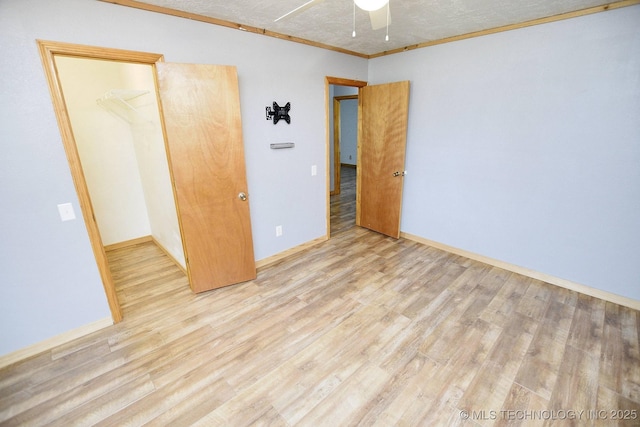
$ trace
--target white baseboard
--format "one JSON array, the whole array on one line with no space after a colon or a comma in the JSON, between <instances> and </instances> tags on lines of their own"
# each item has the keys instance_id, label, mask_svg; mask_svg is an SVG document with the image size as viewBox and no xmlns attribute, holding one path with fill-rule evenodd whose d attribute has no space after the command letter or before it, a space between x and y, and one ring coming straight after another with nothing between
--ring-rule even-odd
<instances>
[{"instance_id":1,"label":"white baseboard","mask_svg":"<svg viewBox=\"0 0 640 427\"><path fill-rule=\"evenodd\" d=\"M543 273L474 253L407 233L401 232L401 237L458 255L509 271L516 273L554 285L624 306L640 311L640 301L601 290Z\"/></svg>"},{"instance_id":2,"label":"white baseboard","mask_svg":"<svg viewBox=\"0 0 640 427\"><path fill-rule=\"evenodd\" d=\"M102 329L113 325L113 321L111 317L107 317L75 329L34 344L16 351L0 356L0 369L30 357L71 341Z\"/></svg>"}]
</instances>

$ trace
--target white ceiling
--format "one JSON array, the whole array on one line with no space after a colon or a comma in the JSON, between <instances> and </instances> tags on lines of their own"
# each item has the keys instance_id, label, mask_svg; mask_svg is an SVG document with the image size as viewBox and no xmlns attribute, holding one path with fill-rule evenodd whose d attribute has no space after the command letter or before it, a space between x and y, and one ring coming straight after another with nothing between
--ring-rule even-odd
<instances>
[{"instance_id":1,"label":"white ceiling","mask_svg":"<svg viewBox=\"0 0 640 427\"><path fill-rule=\"evenodd\" d=\"M385 41L386 28L372 31L368 13L356 7L356 37L352 38L353 20L353 4L351 0L324 0L303 12L274 23L274 20L301 5L308 0L283 0L269 1L247 0L139 0L138 2L192 13L296 37L366 55L373 55L386 51L460 35L548 17L606 4L604 0L390 0L391 24L389 30L390 41Z\"/></svg>"}]
</instances>

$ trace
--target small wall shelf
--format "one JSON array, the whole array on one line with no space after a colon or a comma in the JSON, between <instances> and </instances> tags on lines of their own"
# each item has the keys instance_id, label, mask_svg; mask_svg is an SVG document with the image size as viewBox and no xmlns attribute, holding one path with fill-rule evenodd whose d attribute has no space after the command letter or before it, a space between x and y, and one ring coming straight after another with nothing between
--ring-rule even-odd
<instances>
[{"instance_id":1,"label":"small wall shelf","mask_svg":"<svg viewBox=\"0 0 640 427\"><path fill-rule=\"evenodd\" d=\"M291 142L288 142L284 143L274 143L270 144L270 148L273 149L277 149L294 148L295 144L296 143Z\"/></svg>"}]
</instances>

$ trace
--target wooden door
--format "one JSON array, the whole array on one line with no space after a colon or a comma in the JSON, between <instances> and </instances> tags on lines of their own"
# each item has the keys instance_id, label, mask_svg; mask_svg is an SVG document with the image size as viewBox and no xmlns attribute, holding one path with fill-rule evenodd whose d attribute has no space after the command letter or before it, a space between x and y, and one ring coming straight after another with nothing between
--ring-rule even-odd
<instances>
[{"instance_id":1,"label":"wooden door","mask_svg":"<svg viewBox=\"0 0 640 427\"><path fill-rule=\"evenodd\" d=\"M167 150L174 188L190 286L195 293L253 279L256 275L245 167L237 74L235 67L192 64L180 64L157 62L158 89L165 130Z\"/></svg>"},{"instance_id":2,"label":"wooden door","mask_svg":"<svg viewBox=\"0 0 640 427\"><path fill-rule=\"evenodd\" d=\"M409 81L395 83L367 86L360 89L359 100L359 118L357 194L356 215L356 224L395 238L399 238L402 198L409 98Z\"/></svg>"}]
</instances>

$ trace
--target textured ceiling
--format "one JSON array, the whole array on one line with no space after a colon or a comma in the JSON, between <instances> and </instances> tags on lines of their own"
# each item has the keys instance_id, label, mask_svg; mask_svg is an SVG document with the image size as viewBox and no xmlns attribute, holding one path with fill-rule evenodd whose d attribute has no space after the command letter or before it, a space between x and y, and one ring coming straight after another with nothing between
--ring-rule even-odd
<instances>
[{"instance_id":1,"label":"textured ceiling","mask_svg":"<svg viewBox=\"0 0 640 427\"><path fill-rule=\"evenodd\" d=\"M385 41L386 28L372 31L368 13L356 8L356 37L352 38L353 20L353 2L349 0L323 0L302 12L274 23L275 19L304 4L307 0L281 0L269 1L247 0L138 0L138 2L191 13L258 28L285 35L292 36L366 55L374 55L382 52L461 35L553 16L607 4L601 0L390 0L391 24L389 28L389 41Z\"/></svg>"}]
</instances>

